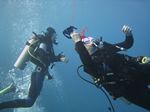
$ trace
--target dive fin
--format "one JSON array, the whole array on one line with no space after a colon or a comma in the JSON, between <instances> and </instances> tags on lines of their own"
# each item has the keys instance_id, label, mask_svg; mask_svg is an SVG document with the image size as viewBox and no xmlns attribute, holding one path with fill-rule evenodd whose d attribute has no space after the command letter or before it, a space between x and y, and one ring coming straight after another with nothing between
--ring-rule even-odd
<instances>
[{"instance_id":1,"label":"dive fin","mask_svg":"<svg viewBox=\"0 0 150 112\"><path fill-rule=\"evenodd\" d=\"M16 87L15 87L14 83L11 83L11 84L1 90L0 91L0 96L11 92L15 91Z\"/></svg>"}]
</instances>

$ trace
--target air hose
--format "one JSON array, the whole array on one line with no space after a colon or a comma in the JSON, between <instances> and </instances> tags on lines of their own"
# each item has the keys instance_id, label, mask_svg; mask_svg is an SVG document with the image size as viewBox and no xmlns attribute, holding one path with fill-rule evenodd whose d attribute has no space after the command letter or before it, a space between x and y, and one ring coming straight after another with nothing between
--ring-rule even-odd
<instances>
[{"instance_id":1,"label":"air hose","mask_svg":"<svg viewBox=\"0 0 150 112\"><path fill-rule=\"evenodd\" d=\"M102 91L108 100L109 103L111 107L112 108L108 107L108 108L110 112L111 112L111 108L113 112L115 112L115 110L113 105L109 97L103 88L103 86L101 85L98 86L94 83L88 80L81 76L81 74L79 72L80 68L83 67L84 67L84 65L80 65L79 67L78 65L77 72L78 76L83 80L86 82L91 84L95 86Z\"/></svg>"}]
</instances>

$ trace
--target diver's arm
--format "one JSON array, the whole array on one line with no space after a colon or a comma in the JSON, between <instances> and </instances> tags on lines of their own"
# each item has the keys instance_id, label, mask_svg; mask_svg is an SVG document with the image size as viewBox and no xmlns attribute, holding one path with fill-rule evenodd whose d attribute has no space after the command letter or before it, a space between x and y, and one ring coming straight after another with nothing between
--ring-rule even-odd
<instances>
[{"instance_id":1,"label":"diver's arm","mask_svg":"<svg viewBox=\"0 0 150 112\"><path fill-rule=\"evenodd\" d=\"M75 44L75 48L79 55L82 62L84 66L84 71L91 75L93 77L99 78L98 72L96 68L94 62L93 64L92 58L84 45L84 43L82 41L80 33L78 33L77 34L76 29L78 29L73 26L71 26L69 27L63 31L64 36L68 38L68 39L72 39Z\"/></svg>"},{"instance_id":2,"label":"diver's arm","mask_svg":"<svg viewBox=\"0 0 150 112\"><path fill-rule=\"evenodd\" d=\"M125 26L125 24L122 29L122 30L125 35L125 41L115 44L112 45L116 47L116 49L114 49L116 52L128 49L132 47L134 42L134 40L131 28L129 26Z\"/></svg>"},{"instance_id":3,"label":"diver's arm","mask_svg":"<svg viewBox=\"0 0 150 112\"><path fill-rule=\"evenodd\" d=\"M50 56L51 63L52 62L61 62L61 56L63 55L59 54L56 56L57 55Z\"/></svg>"},{"instance_id":4,"label":"diver's arm","mask_svg":"<svg viewBox=\"0 0 150 112\"><path fill-rule=\"evenodd\" d=\"M88 67L89 68L93 68L94 67L93 64L91 57L88 51L84 45L84 43L82 42L80 33L78 33L75 31L73 30L75 29L73 29L70 27L68 28L70 32L69 32L68 36L69 34L69 38L71 38L75 44L75 49L79 55L82 62L84 66ZM92 71L94 71L93 69Z\"/></svg>"},{"instance_id":5,"label":"diver's arm","mask_svg":"<svg viewBox=\"0 0 150 112\"><path fill-rule=\"evenodd\" d=\"M68 60L64 54L63 56L63 52L58 54L59 55L55 55L54 49L52 47L49 52L49 57L50 61L49 59L50 63L57 62L63 62L67 63L68 61Z\"/></svg>"},{"instance_id":6,"label":"diver's arm","mask_svg":"<svg viewBox=\"0 0 150 112\"><path fill-rule=\"evenodd\" d=\"M49 53L47 51L47 47L45 43L40 43L39 48L38 46L34 53L36 57L38 57L42 63L43 62L45 64L47 65L45 66L49 66L50 62L49 64Z\"/></svg>"},{"instance_id":7,"label":"diver's arm","mask_svg":"<svg viewBox=\"0 0 150 112\"><path fill-rule=\"evenodd\" d=\"M126 34L126 38L125 41L124 41L120 43L115 44L113 45L117 47L118 45L118 49L120 47L121 49L121 47L125 49L128 49L132 47L133 46L134 38L133 40L133 35L127 36Z\"/></svg>"},{"instance_id":8,"label":"diver's arm","mask_svg":"<svg viewBox=\"0 0 150 112\"><path fill-rule=\"evenodd\" d=\"M60 61L59 57L55 55L53 48L52 48L49 50L47 50L47 45L45 43L41 43L39 46L39 47L36 51L36 55L45 63L49 64L55 62Z\"/></svg>"},{"instance_id":9,"label":"diver's arm","mask_svg":"<svg viewBox=\"0 0 150 112\"><path fill-rule=\"evenodd\" d=\"M88 51L84 45L84 44L81 40L80 34L75 32L72 32L70 36L74 42L75 44L75 48L78 53L81 60L84 66L84 71L90 74L92 77L99 78L98 72L96 68L94 63L93 62L91 57Z\"/></svg>"},{"instance_id":10,"label":"diver's arm","mask_svg":"<svg viewBox=\"0 0 150 112\"><path fill-rule=\"evenodd\" d=\"M104 48L106 50L113 53L121 51L123 51L132 47L133 45L133 36L126 36L126 37L125 41L124 41L120 43L115 44L111 44L107 42L103 42Z\"/></svg>"}]
</instances>

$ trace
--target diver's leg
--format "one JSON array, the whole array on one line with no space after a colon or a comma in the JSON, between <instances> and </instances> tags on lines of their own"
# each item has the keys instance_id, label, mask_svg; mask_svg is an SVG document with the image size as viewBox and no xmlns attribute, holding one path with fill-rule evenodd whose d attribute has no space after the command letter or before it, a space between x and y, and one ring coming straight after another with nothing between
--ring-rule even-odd
<instances>
[{"instance_id":1,"label":"diver's leg","mask_svg":"<svg viewBox=\"0 0 150 112\"><path fill-rule=\"evenodd\" d=\"M0 110L10 108L17 108L26 107L30 107L34 104L32 100L31 102L32 99L26 98L28 99L18 99L10 101L0 103Z\"/></svg>"},{"instance_id":2,"label":"diver's leg","mask_svg":"<svg viewBox=\"0 0 150 112\"><path fill-rule=\"evenodd\" d=\"M27 107L31 107L33 105L37 98L40 93L41 90L43 86L44 76L44 74L36 72L33 72L31 78L31 85L29 90L29 94L27 99L19 99L11 101L7 101L7 102L0 103L0 110L7 108L12 108Z\"/></svg>"},{"instance_id":3,"label":"diver's leg","mask_svg":"<svg viewBox=\"0 0 150 112\"><path fill-rule=\"evenodd\" d=\"M134 78L138 80L137 82L144 83L142 84L149 85L150 83L150 64L138 64L136 67L136 72L134 76Z\"/></svg>"},{"instance_id":4,"label":"diver's leg","mask_svg":"<svg viewBox=\"0 0 150 112\"><path fill-rule=\"evenodd\" d=\"M144 65L140 65L141 74L143 77L145 81L146 79L147 84L150 84L150 64L142 64Z\"/></svg>"},{"instance_id":5,"label":"diver's leg","mask_svg":"<svg viewBox=\"0 0 150 112\"><path fill-rule=\"evenodd\" d=\"M135 88L130 88L127 90L125 95L124 96L126 99L135 104L144 108L148 110L150 110L150 90L149 89L145 87L140 87L139 85L137 86L133 87Z\"/></svg>"},{"instance_id":6,"label":"diver's leg","mask_svg":"<svg viewBox=\"0 0 150 112\"><path fill-rule=\"evenodd\" d=\"M33 74L31 78L31 85L29 89L29 93L28 97L33 98L31 99L36 99L39 95L43 86L43 82L45 77L44 74L45 73L39 72L33 72Z\"/></svg>"},{"instance_id":7,"label":"diver's leg","mask_svg":"<svg viewBox=\"0 0 150 112\"><path fill-rule=\"evenodd\" d=\"M146 85L149 85L150 83L150 62L145 62L147 63L142 62L142 61L144 57L142 56L134 57L130 57L129 55L128 59L129 57L129 61L131 64L130 63L131 67L130 67L132 70L132 65L134 69L135 67L134 73L135 71L134 75L135 73L134 78L137 78L138 81Z\"/></svg>"}]
</instances>

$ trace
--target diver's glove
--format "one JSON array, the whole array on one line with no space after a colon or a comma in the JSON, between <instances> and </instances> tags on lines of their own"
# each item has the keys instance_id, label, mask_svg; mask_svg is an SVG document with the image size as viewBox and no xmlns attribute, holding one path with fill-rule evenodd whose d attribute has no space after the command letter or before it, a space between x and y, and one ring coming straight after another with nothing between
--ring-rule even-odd
<instances>
[{"instance_id":1,"label":"diver's glove","mask_svg":"<svg viewBox=\"0 0 150 112\"><path fill-rule=\"evenodd\" d=\"M59 54L57 55L59 56L57 56L61 62L68 63L69 59L63 54L63 52Z\"/></svg>"},{"instance_id":2,"label":"diver's glove","mask_svg":"<svg viewBox=\"0 0 150 112\"><path fill-rule=\"evenodd\" d=\"M45 78L49 80L53 79L53 76L49 73L48 68L45 72Z\"/></svg>"},{"instance_id":3,"label":"diver's glove","mask_svg":"<svg viewBox=\"0 0 150 112\"><path fill-rule=\"evenodd\" d=\"M69 27L63 31L64 36L65 36L70 39L71 39L76 43L79 41L81 41L81 37L80 33L75 32L76 29L77 31L77 28L73 26L71 26Z\"/></svg>"},{"instance_id":4,"label":"diver's glove","mask_svg":"<svg viewBox=\"0 0 150 112\"><path fill-rule=\"evenodd\" d=\"M73 33L75 29L76 31L77 29L77 28L73 26L71 26L67 28L63 31L64 36L68 38L69 39L71 39L71 33Z\"/></svg>"},{"instance_id":5,"label":"diver's glove","mask_svg":"<svg viewBox=\"0 0 150 112\"><path fill-rule=\"evenodd\" d=\"M49 80L53 79L53 76L49 75L47 77L48 81Z\"/></svg>"},{"instance_id":6,"label":"diver's glove","mask_svg":"<svg viewBox=\"0 0 150 112\"><path fill-rule=\"evenodd\" d=\"M123 33L127 36L132 36L132 29L128 26L126 25L125 24L122 28Z\"/></svg>"}]
</instances>

